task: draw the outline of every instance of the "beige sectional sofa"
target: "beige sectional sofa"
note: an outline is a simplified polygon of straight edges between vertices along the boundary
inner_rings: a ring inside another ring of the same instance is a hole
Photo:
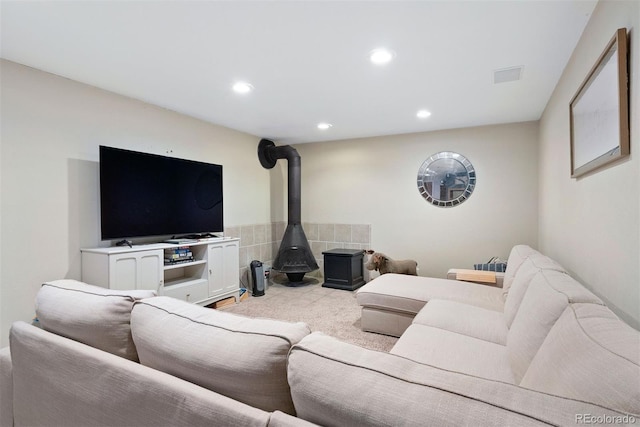
[[[572,278],[558,263],[525,245],[514,246],[509,258],[502,288],[442,279],[393,275],[384,275],[359,289],[357,298],[362,308],[362,328],[401,337],[389,353],[429,366],[497,383],[517,386],[517,391],[531,390],[560,399],[568,399],[596,405],[603,410],[612,410],[632,415],[640,423],[640,334],[615,316],[600,299]]]
[[[638,332],[618,320],[596,297],[571,279],[557,264],[528,247],[515,247],[503,289],[440,279],[383,275],[361,288],[357,298],[363,306],[363,325],[369,309],[378,325],[380,315],[400,326],[411,317],[392,353],[373,351],[339,341],[298,323],[248,318],[189,304],[143,291],[114,291],[66,280],[43,284],[35,305],[41,328],[19,321],[12,326],[9,348],[0,350],[0,426],[141,426],[255,425],[260,426],[386,426],[571,425],[593,423],[640,423],[640,341]]]

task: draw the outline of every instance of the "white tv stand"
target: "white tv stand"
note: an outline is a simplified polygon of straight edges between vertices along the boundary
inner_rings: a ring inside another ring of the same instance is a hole
[[[157,243],[127,247],[89,248],[81,249],[82,257],[82,281],[91,284],[108,288],[121,290],[140,289],[153,289],[160,295],[164,295],[203,305],[207,305],[216,301],[232,296],[239,302],[239,238],[212,238],[181,244]],[[188,247],[193,254],[193,261],[165,266],[163,250],[177,247]]]

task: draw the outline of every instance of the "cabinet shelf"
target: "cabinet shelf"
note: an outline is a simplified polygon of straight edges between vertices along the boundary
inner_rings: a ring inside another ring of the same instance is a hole
[[[205,264],[207,263],[207,260],[193,260],[195,261],[184,262],[172,264],[164,264],[164,270],[168,270],[187,267],[196,265]]]
[[[169,288],[173,288],[190,285],[203,283],[207,283],[207,280],[203,279],[197,279],[190,277],[182,277],[182,278],[165,281],[164,286],[165,290],[168,290]]]

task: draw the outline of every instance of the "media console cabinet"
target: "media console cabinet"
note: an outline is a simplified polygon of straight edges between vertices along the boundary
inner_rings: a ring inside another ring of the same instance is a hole
[[[191,243],[177,244],[162,243],[141,245],[131,247],[81,248],[82,260],[82,281],[90,284],[118,290],[145,289],[156,290],[159,295],[165,295],[202,305],[206,305],[233,296],[239,302],[239,238],[212,238]],[[175,264],[165,264],[165,249],[186,248],[192,252],[193,260]]]

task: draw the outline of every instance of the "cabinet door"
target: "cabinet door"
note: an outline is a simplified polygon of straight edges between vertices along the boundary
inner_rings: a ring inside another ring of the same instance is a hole
[[[162,250],[150,251],[140,252],[139,255],[137,269],[137,278],[136,289],[146,289],[159,291],[163,282],[164,272],[163,273],[164,261],[164,255]]]
[[[224,253],[222,245],[209,245],[208,262],[209,284],[209,296],[211,297],[223,293],[224,289]]]
[[[224,292],[234,291],[239,289],[239,244],[237,241],[225,244],[224,249]]]
[[[167,287],[163,289],[163,295],[193,303],[208,299],[208,281],[200,279],[202,280],[195,280],[186,284],[180,284]]]
[[[109,288],[120,290],[130,290],[137,289],[136,285],[137,281],[137,271],[138,259],[136,253],[124,253],[109,256]]]
[[[163,278],[163,250],[148,251],[114,254],[109,257],[109,288],[121,290],[144,289],[157,290],[160,288]]]

